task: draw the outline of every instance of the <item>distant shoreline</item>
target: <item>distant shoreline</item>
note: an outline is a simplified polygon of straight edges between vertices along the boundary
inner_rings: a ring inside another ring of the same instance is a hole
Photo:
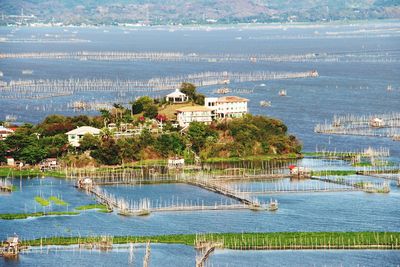
[[[9,28],[17,27],[28,28],[129,28],[136,29],[159,30],[165,29],[168,30],[172,29],[179,30],[211,30],[247,29],[269,29],[292,28],[323,28],[329,26],[342,26],[374,24],[394,24],[400,23],[400,19],[375,19],[371,20],[337,20],[329,21],[307,22],[294,22],[246,23],[231,23],[223,24],[219,23],[211,24],[172,24],[174,25],[162,24],[148,25],[138,24],[122,23],[117,25],[105,24],[101,25],[89,24],[78,25],[58,23],[33,23],[25,25],[18,25],[14,24],[8,25],[1,25],[0,27]]]

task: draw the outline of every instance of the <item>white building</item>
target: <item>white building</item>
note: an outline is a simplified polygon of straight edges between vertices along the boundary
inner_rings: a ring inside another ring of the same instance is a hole
[[[84,127],[79,127],[66,133],[66,134],[68,137],[68,141],[72,146],[79,147],[80,144],[79,143],[80,139],[86,134],[90,134],[96,136],[100,134],[101,130],[93,127],[87,126],[82,126]]]
[[[3,140],[10,135],[14,133],[15,132],[11,129],[7,128],[3,126],[0,126],[0,140]]]
[[[186,106],[188,107],[183,107],[176,110],[177,114],[177,119],[179,126],[184,127],[188,126],[190,123],[195,121],[197,122],[201,122],[206,124],[210,124],[213,120],[214,114],[212,109],[204,106]]]
[[[247,102],[249,101],[248,99],[235,96],[225,96],[223,97],[209,97],[205,98],[205,106],[214,110],[216,118],[225,118],[229,117],[236,118],[241,117],[248,112]]]
[[[187,95],[183,93],[178,89],[175,90],[175,91],[171,93],[166,96],[166,100],[167,102],[176,103],[184,103],[188,101],[189,99]]]

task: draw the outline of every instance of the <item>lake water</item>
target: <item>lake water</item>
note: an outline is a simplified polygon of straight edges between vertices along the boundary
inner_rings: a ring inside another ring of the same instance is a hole
[[[367,57],[349,62],[297,62],[251,63],[121,62],[2,59],[0,65],[4,81],[23,79],[107,78],[112,79],[145,79],[209,71],[305,71],[316,69],[321,76],[313,79],[279,80],[230,84],[231,89],[253,89],[253,94],[236,94],[250,99],[250,112],[280,118],[288,125],[290,131],[302,140],[305,151],[314,151],[316,147],[343,150],[356,150],[368,147],[388,147],[391,152],[391,161],[400,163],[400,143],[387,138],[319,135],[313,132],[315,124],[331,120],[334,114],[376,114],[400,111],[400,33],[400,21],[388,23],[349,25],[330,25],[310,27],[282,27],[211,29],[183,28],[172,31],[168,28],[145,28],[137,29],[105,28],[0,28],[0,37],[6,37],[16,42],[0,42],[0,53],[56,51],[146,51],[200,53],[286,54],[388,51],[387,61],[374,61]],[[279,194],[271,196],[279,201],[279,210],[275,212],[231,211],[219,211],[155,213],[145,217],[121,217],[115,213],[106,214],[88,210],[76,216],[44,217],[13,221],[0,220],[0,240],[15,232],[25,239],[53,236],[66,236],[111,234],[116,235],[145,235],[218,232],[332,231],[400,231],[400,190],[391,181],[391,192],[387,194],[368,194],[360,192]],[[210,257],[209,266],[398,266],[400,260],[398,251],[240,251],[218,250]],[[74,188],[72,182],[48,177],[44,179],[14,179],[13,183],[22,188],[10,195],[0,195],[0,213],[13,213],[43,211],[34,200],[35,196],[58,196],[68,202],[69,206],[50,206],[46,210],[65,211],[81,205],[96,203],[93,198]],[[137,92],[117,93],[86,93],[70,96],[37,100],[0,98],[0,121],[8,114],[17,115],[19,121],[38,123],[47,114],[57,113],[69,115],[77,114],[67,108],[67,104],[75,100],[119,101],[126,102],[141,94]],[[23,254],[17,262],[0,260],[0,265],[12,266],[97,265],[129,265],[129,252],[125,247],[109,252],[49,250],[46,255],[33,251]],[[228,201],[223,197],[192,186],[167,184],[132,187],[104,187],[107,191],[132,201],[146,197],[156,201],[206,201],[210,203]],[[191,247],[176,245],[153,245],[151,266],[193,266],[195,253]],[[355,169],[344,162],[305,159],[302,164],[317,169]],[[86,40],[90,42],[61,42],[55,43],[19,42],[18,40],[29,38],[51,39],[55,36]],[[274,182],[241,184],[247,188],[275,188]],[[143,245],[134,251],[139,263],[143,256]],[[260,108],[260,100],[270,100],[273,105],[268,108]],[[203,93],[210,96],[216,87],[198,88]],[[278,97],[278,91],[283,88],[287,89],[288,97]],[[22,69],[33,69],[33,75],[21,75]],[[378,181],[374,178],[356,176],[351,178]],[[257,197],[263,201],[269,201],[271,195]],[[391,92],[385,91],[389,83],[395,89]],[[314,186],[313,182],[304,182],[306,186]],[[165,92],[158,92],[151,95],[160,96]]]
[[[332,119],[334,114],[376,114],[400,111],[400,76],[398,72],[400,65],[400,55],[399,51],[400,35],[392,29],[398,28],[400,23],[396,21],[389,24],[331,25],[298,28],[292,27],[250,28],[241,27],[225,29],[205,30],[186,28],[171,31],[167,28],[124,29],[120,28],[20,28],[16,31],[12,28],[0,28],[0,35],[14,41],[29,38],[53,38],[57,35],[62,39],[74,38],[91,41],[82,43],[42,43],[6,42],[0,43],[0,52],[99,51],[128,51],[139,52],[148,51],[193,53],[270,54],[275,55],[313,53],[335,53],[373,51],[388,51],[387,61],[382,62],[361,57],[361,62],[308,62],[294,63],[290,62],[258,63],[243,62],[226,63],[150,62],[128,62],[98,61],[1,59],[0,69],[4,74],[3,80],[8,81],[12,79],[58,79],[81,78],[139,79],[180,75],[205,71],[303,71],[317,69],[321,77],[313,79],[278,80],[242,83],[229,85],[233,90],[242,88],[253,89],[255,93],[241,95],[250,99],[249,106],[250,112],[281,118],[289,127],[289,131],[301,139],[306,151],[314,151],[316,146],[341,149],[361,149],[370,145],[389,147],[397,156],[400,152],[400,143],[384,138],[357,137],[318,135],[313,132],[315,124]],[[10,108],[0,110],[0,120],[10,113],[18,116],[18,121],[38,122],[48,113],[74,114],[66,105],[73,100],[121,101],[126,103],[142,93],[90,93],[86,92],[70,96],[38,100],[18,99],[20,100],[0,99],[0,106]],[[272,101],[272,107],[262,109],[258,101],[266,99]],[[205,87],[198,90],[210,96],[215,87]],[[278,97],[278,91],[284,87],[288,93],[288,97]],[[30,69],[34,71],[32,75],[21,75],[22,69]],[[395,89],[390,92],[385,91],[389,83]],[[157,92],[156,95],[162,96],[165,92]]]

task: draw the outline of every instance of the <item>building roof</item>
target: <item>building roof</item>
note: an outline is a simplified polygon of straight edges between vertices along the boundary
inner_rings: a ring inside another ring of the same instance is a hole
[[[12,133],[15,132],[11,129],[7,128],[3,126],[0,126],[0,132],[3,133]]]
[[[185,106],[187,107],[183,107],[175,110],[178,112],[200,112],[210,111],[214,110],[204,106]]]
[[[97,128],[89,126],[81,126],[83,127],[79,127],[66,133],[68,135],[83,135],[88,133],[91,134],[100,134],[100,132],[101,130]]]
[[[236,96],[225,96],[218,98],[217,102],[225,102],[223,103],[232,102],[246,102],[250,101],[248,99]]]
[[[174,97],[172,98],[181,97],[186,97],[186,94],[182,93],[179,89],[175,89],[175,91],[167,95],[167,97]]]

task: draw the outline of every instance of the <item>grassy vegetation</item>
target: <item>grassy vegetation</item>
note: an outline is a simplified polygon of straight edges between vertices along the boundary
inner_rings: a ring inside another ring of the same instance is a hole
[[[87,210],[96,209],[100,212],[108,213],[109,211],[106,205],[100,204],[88,204],[90,205],[85,205],[76,207],[75,210]]]
[[[197,236],[199,240],[218,242],[222,242],[224,247],[232,249],[299,249],[338,248],[358,249],[377,248],[385,248],[400,249],[400,232],[301,232],[279,232],[277,233],[220,233],[203,235]],[[196,234],[185,234],[181,235],[142,236],[117,236],[113,238],[113,244],[136,243],[144,243],[148,241],[155,243],[170,243],[190,245],[194,245],[196,238]],[[46,245],[65,245],[96,242],[100,240],[100,237],[54,237],[24,241],[24,245],[37,246],[41,244]]]
[[[60,178],[65,178],[65,173],[61,171],[47,171],[43,172],[38,169],[39,168],[27,169],[23,169],[21,170],[13,168],[7,167],[1,167],[0,170],[0,177],[9,177],[7,176],[16,177],[29,177],[44,176],[48,176]]]
[[[186,102],[188,103],[172,104],[166,104],[161,108],[159,109],[159,113],[162,114],[166,115],[169,120],[174,120],[176,117],[175,112],[176,114],[176,110],[184,107],[193,106],[200,106],[196,104],[191,102]]]
[[[301,154],[291,153],[287,154],[275,154],[259,155],[255,156],[239,157],[223,158],[225,157],[216,157],[205,159],[204,162],[209,163],[216,163],[221,162],[228,163],[232,163],[244,161],[260,161],[277,160],[298,159],[303,157]]]
[[[351,159],[357,155],[357,153],[339,152],[332,153],[316,152],[303,152],[304,156],[312,157],[331,158],[332,158]]]
[[[46,212],[48,213],[40,212],[36,212],[34,213],[29,213],[5,214],[0,214],[0,219],[5,220],[10,220],[25,219],[31,217],[53,216],[62,215],[77,215],[80,213],[78,212]]]
[[[68,203],[59,198],[55,196],[50,196],[48,200],[53,202],[54,204],[62,206],[67,206],[68,204]]]
[[[50,205],[50,201],[47,200],[39,196],[37,196],[34,198],[36,202],[40,204],[42,206],[48,206]]]
[[[352,163],[352,166],[359,167],[365,167],[382,166],[392,166],[396,165],[392,162],[382,161],[378,161],[374,163],[374,165],[370,162],[360,162]]]
[[[356,175],[357,173],[357,171],[353,170],[326,170],[322,171],[312,171],[311,175],[314,176],[324,176],[328,175],[333,176],[339,176]]]

